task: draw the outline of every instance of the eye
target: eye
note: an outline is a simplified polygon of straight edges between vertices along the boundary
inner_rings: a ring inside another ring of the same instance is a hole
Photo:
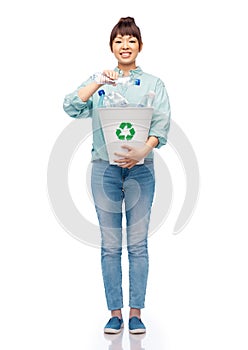
[[[122,43],[121,42],[121,40],[115,40],[114,42],[118,44]]]

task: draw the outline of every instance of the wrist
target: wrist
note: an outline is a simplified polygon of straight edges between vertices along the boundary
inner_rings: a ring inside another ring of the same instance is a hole
[[[144,158],[149,155],[149,153],[154,149],[152,148],[155,148],[150,145],[146,143],[143,148],[142,152],[144,156]]]
[[[151,146],[149,147],[154,148],[158,145],[159,141],[157,137],[155,136],[149,136],[146,142],[146,145]]]

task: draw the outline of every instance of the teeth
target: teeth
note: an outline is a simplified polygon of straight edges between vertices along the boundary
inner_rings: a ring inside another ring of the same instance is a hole
[[[122,53],[121,55],[124,57],[126,57],[130,56],[130,53]]]

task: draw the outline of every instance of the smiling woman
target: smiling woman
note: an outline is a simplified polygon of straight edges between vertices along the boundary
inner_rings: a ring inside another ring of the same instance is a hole
[[[152,119],[147,140],[139,147],[128,146],[127,151],[123,153],[115,152],[116,158],[113,164],[109,162],[106,141],[104,137],[97,107],[99,103],[99,96],[97,92],[103,83],[98,83],[91,77],[80,85],[76,90],[65,97],[64,104],[64,109],[70,116],[75,118],[92,117],[93,138],[92,161],[92,175],[91,180],[92,192],[101,232],[101,256],[102,270],[106,299],[108,308],[111,312],[111,318],[103,330],[107,333],[119,333],[123,327],[122,312],[123,304],[121,259],[122,251],[122,218],[123,202],[125,202],[125,207],[127,234],[127,244],[129,263],[129,305],[130,309],[129,318],[129,333],[144,333],[146,329],[141,319],[141,309],[144,308],[148,273],[148,231],[155,184],[153,157],[153,148],[159,148],[166,144],[170,123],[170,108],[169,99],[164,84],[161,79],[145,72],[136,64],[136,59],[143,46],[140,30],[132,17],[120,18],[110,34],[110,47],[117,61],[117,67],[113,70],[103,70],[104,75],[114,81],[120,76],[128,76],[132,79],[140,80],[140,85],[129,85],[123,86],[119,84],[105,85],[104,89],[108,93],[119,93],[132,104],[137,105],[144,96],[150,92],[154,92]],[[143,114],[140,122],[145,123]],[[129,137],[134,136],[133,129]],[[125,124],[121,124],[124,128],[127,124],[125,120]],[[138,164],[142,158],[144,163]]]

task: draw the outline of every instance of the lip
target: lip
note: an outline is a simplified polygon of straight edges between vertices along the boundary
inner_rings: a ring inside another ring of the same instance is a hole
[[[130,51],[126,51],[124,52],[120,52],[120,55],[124,58],[129,58],[130,57],[132,53]]]

